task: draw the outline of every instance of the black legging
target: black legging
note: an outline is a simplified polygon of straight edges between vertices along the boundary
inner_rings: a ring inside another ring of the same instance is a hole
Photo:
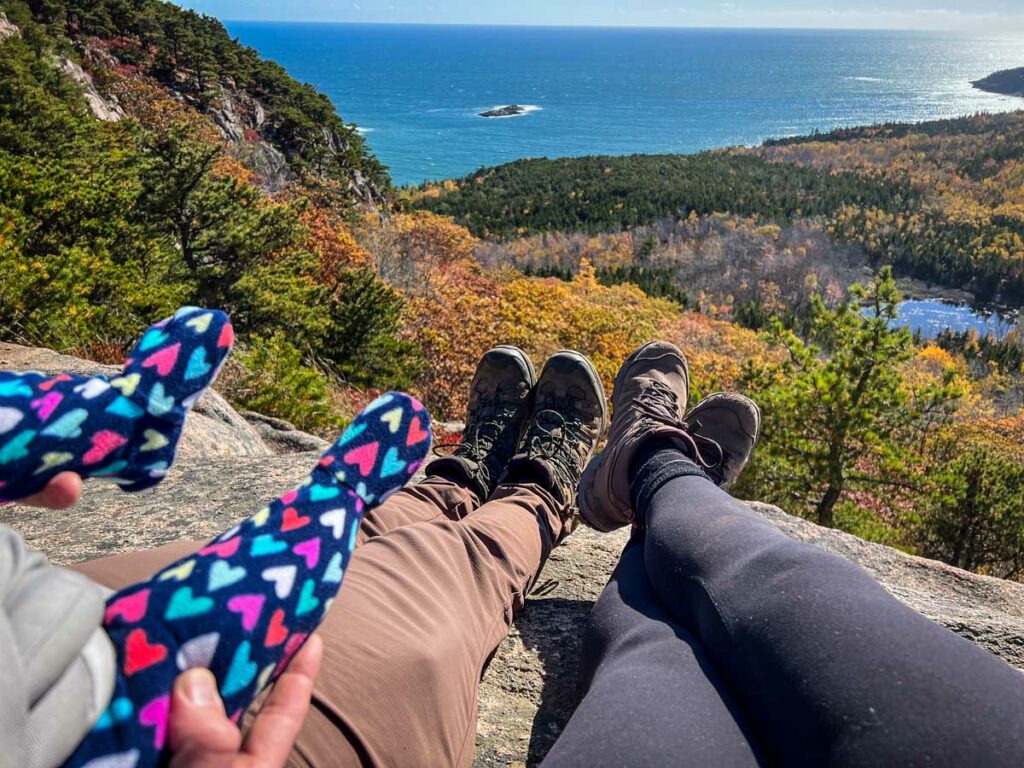
[[[633,496],[651,500],[639,511],[647,529],[630,542],[613,577],[595,607],[585,636],[582,665],[585,696],[544,765],[633,766],[686,765],[969,766],[1024,766],[1024,676],[1003,661],[902,605],[859,567],[818,547],[791,539],[703,477],[657,478],[658,487]],[[660,451],[639,467],[633,489],[666,463],[668,451]]]

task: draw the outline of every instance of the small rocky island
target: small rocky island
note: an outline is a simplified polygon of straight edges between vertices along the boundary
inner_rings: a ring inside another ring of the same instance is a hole
[[[527,111],[525,107],[517,104],[510,105],[499,107],[479,113],[479,117],[490,118],[511,117],[525,114]]]
[[[974,87],[987,92],[1011,96],[1024,97],[1024,68],[1019,68],[999,71],[982,79],[971,82]]]

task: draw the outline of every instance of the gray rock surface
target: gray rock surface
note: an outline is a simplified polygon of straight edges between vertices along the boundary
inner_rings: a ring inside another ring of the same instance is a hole
[[[479,113],[479,117],[490,118],[495,118],[516,116],[525,114],[526,109],[518,104],[514,104],[492,109]]]
[[[292,424],[282,419],[267,416],[249,411],[242,411],[241,416],[258,432],[265,442],[274,449],[276,453],[324,452],[331,444],[326,440],[299,430]]]
[[[130,496],[111,486],[90,482],[81,506],[68,513],[13,507],[0,508],[0,522],[20,530],[31,544],[62,565],[125,551],[154,547],[181,538],[206,539],[221,532],[303,478],[316,461],[320,451],[280,455],[202,454],[202,447],[216,445],[223,440],[217,418],[207,415],[189,427],[198,433],[211,430],[208,440],[200,433],[161,487]],[[552,554],[512,632],[490,664],[481,682],[476,765],[529,765],[541,759],[553,743],[576,703],[576,674],[581,635],[589,611],[608,578],[628,535],[625,531],[604,535],[582,528]],[[1024,585],[978,576],[814,525],[766,505],[752,504],[753,508],[790,536],[815,544],[863,566],[898,599],[1024,670]],[[13,358],[37,368],[86,363],[47,352],[0,345],[0,368],[8,368]],[[231,409],[220,399],[218,407]]]
[[[67,58],[61,58],[58,62],[60,70],[80,88],[90,109],[96,118],[105,122],[117,122],[127,117],[120,106],[110,98],[105,98],[99,93],[91,76],[83,70],[79,64]]]
[[[15,35],[20,35],[20,29],[14,24],[9,21],[3,12],[0,12],[0,42]]]

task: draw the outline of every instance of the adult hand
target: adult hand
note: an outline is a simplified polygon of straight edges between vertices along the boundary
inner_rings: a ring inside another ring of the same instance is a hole
[[[319,636],[314,634],[307,641],[277,681],[269,697],[256,718],[244,741],[238,728],[228,717],[218,693],[213,675],[207,669],[194,669],[181,674],[174,685],[169,722],[169,745],[172,752],[171,768],[283,768],[309,708],[315,678],[319,670],[323,647]]]
[[[72,507],[80,498],[83,488],[81,476],[71,472],[64,472],[54,477],[41,492],[19,502],[31,506],[44,507],[56,510],[62,510]]]

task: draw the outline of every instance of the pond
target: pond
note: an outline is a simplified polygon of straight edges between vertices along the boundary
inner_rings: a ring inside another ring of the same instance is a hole
[[[1017,312],[1011,311],[987,310],[935,299],[903,301],[899,306],[896,325],[907,327],[913,332],[920,331],[924,338],[934,338],[947,328],[960,332],[973,329],[982,335],[989,334],[999,339],[1004,338],[1017,322]],[[872,310],[865,310],[866,314]]]

